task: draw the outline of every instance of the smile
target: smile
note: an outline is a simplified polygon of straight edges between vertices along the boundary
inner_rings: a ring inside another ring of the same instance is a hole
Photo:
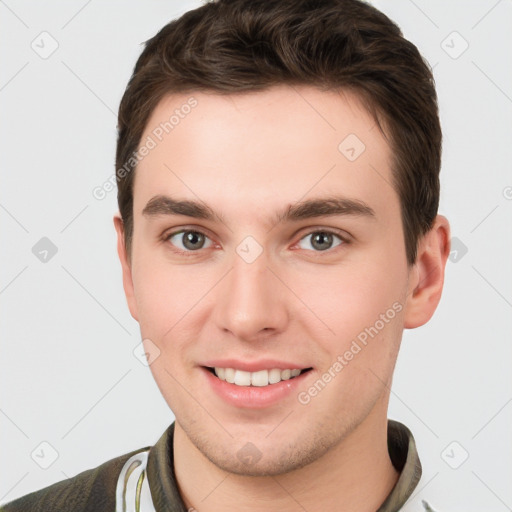
[[[271,385],[297,377],[303,373],[311,370],[311,368],[301,369],[281,369],[277,368],[260,370],[260,371],[251,372],[238,369],[230,368],[214,367],[216,368],[206,368],[212,373],[217,376],[220,380],[243,387],[255,386],[256,387],[263,387]]]

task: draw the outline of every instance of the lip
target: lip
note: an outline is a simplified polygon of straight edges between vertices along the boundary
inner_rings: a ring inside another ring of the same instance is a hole
[[[274,359],[264,359],[256,361],[246,362],[234,359],[221,359],[217,360],[212,360],[201,363],[199,365],[214,368],[214,367],[227,368],[232,368],[250,372],[255,372],[263,370],[278,369],[282,370],[291,369],[301,369],[311,368],[311,365],[306,364],[302,365],[296,363],[276,360]]]
[[[253,386],[240,386],[223,381],[216,376],[204,366],[199,368],[207,380],[207,384],[213,391],[218,396],[226,403],[237,408],[250,409],[263,409],[280,403],[287,399],[292,395],[296,396],[297,390],[312,371],[312,370],[303,373],[296,377],[263,387]],[[279,366],[268,366],[262,367],[259,362],[260,366],[255,366],[260,369],[275,368],[279,368]],[[281,369],[293,369],[298,367],[295,364]],[[220,367],[234,367],[232,366],[219,366]],[[226,360],[221,363],[226,365]],[[247,371],[259,371],[257,370],[244,370]]]

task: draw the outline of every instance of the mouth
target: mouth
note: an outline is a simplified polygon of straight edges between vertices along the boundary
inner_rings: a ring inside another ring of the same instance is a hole
[[[312,367],[301,369],[286,369],[272,368],[251,372],[233,368],[211,367],[205,366],[204,368],[220,380],[241,387],[270,387],[283,381],[292,380],[299,376],[312,370]]]

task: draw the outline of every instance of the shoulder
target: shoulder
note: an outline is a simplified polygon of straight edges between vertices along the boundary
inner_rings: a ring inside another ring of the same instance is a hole
[[[148,450],[148,446],[112,459],[95,468],[84,471],[75,476],[28,494],[8,503],[0,506],[0,512],[60,512],[72,510],[78,512],[92,510],[98,512],[115,510],[116,494],[116,488],[119,475],[125,463],[135,454]]]

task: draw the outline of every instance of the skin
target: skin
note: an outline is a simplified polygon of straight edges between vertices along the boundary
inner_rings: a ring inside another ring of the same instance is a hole
[[[142,336],[161,351],[150,367],[159,388],[176,418],[174,446],[176,476],[186,505],[201,511],[338,510],[341,502],[345,511],[375,511],[393,488],[399,475],[392,465],[387,450],[387,410],[392,376],[404,328],[415,328],[429,321],[440,299],[449,247],[449,221],[438,215],[431,231],[420,240],[416,264],[407,264],[398,196],[391,185],[390,150],[383,135],[353,93],[320,92],[317,88],[277,86],[261,92],[226,96],[193,92],[198,104],[137,166],[134,188],[134,225],[132,254],[126,255],[122,220],[114,216],[125,291],[131,315],[139,322]],[[313,367],[297,391],[306,391],[346,352],[358,335],[395,304],[402,308],[307,405],[302,405],[294,392],[276,405],[259,409],[237,408],[225,402],[209,388],[199,365],[209,359],[228,357],[250,361],[266,357],[295,362],[302,367]],[[375,215],[327,215],[295,221],[274,222],[277,214],[299,201],[328,198],[335,195],[365,203]],[[158,194],[203,202],[223,219],[204,220],[182,215],[143,215],[146,204]],[[186,102],[192,93],[165,97],[153,112],[142,140]],[[337,148],[348,134],[355,134],[365,145],[364,153],[351,162]],[[263,252],[249,264],[235,250],[246,236],[253,236]],[[201,231],[206,236],[203,248],[187,249],[181,235],[168,237],[183,228]],[[236,455],[250,441],[262,456],[256,464],[247,464]],[[332,245],[321,251],[314,243],[315,232],[325,230],[335,232]]]

